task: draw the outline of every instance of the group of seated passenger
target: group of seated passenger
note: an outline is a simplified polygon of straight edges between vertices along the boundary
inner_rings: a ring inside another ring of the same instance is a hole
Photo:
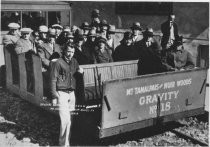
[[[64,46],[73,45],[75,49],[74,57],[80,65],[89,64],[114,62],[118,61],[139,60],[138,65],[138,75],[148,74],[167,71],[171,71],[183,69],[189,69],[194,67],[192,56],[187,50],[184,50],[182,37],[177,36],[177,32],[170,34],[172,29],[177,31],[177,27],[175,24],[173,14],[169,15],[168,26],[165,22],[161,27],[162,32],[166,32],[161,41],[161,43],[155,39],[153,29],[148,27],[144,31],[139,22],[134,22],[129,31],[126,31],[123,38],[118,46],[114,49],[114,35],[116,32],[115,26],[108,24],[106,20],[99,20],[99,10],[93,10],[92,15],[92,21],[90,25],[88,22],[83,22],[80,27],[74,26],[71,27],[67,26],[62,26],[59,24],[54,24],[49,28],[43,25],[39,26],[39,29],[34,31],[29,28],[24,28],[20,29],[21,35],[19,32],[20,25],[12,22],[8,26],[10,30],[3,38],[3,42],[5,46],[9,44],[14,47],[14,51],[18,54],[29,52],[31,52],[39,56],[41,59],[44,71],[48,70],[49,64],[54,59],[62,56]]]

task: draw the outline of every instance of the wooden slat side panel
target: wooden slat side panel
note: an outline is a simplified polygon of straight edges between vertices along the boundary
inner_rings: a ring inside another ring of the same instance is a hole
[[[95,68],[87,68],[85,69],[84,70],[84,80],[85,84],[89,84],[94,83],[94,73],[93,69]]]
[[[40,98],[41,100],[43,96],[43,80],[42,71],[41,67],[42,67],[41,63],[40,58],[34,55],[32,55],[33,65],[33,70],[34,74],[35,86],[34,84],[35,90],[34,88],[35,92],[35,97],[36,99],[33,101],[38,104],[40,102]]]
[[[20,84],[19,82],[20,90],[20,96],[24,98],[27,98],[27,78],[26,73],[25,58],[25,54],[22,54],[18,55],[19,70],[19,74]]]
[[[132,77],[137,76],[137,67],[138,69],[137,64],[131,64],[129,65],[124,65],[124,71],[125,77]]]
[[[85,85],[94,85],[94,68],[96,68],[98,69],[98,73],[101,74],[101,80],[103,81],[115,79],[119,79],[129,77],[137,76],[137,60],[135,60],[133,61],[117,62],[100,64],[84,65],[80,66],[84,69],[84,79]],[[98,78],[97,76],[96,78]]]
[[[123,68],[124,70],[124,65],[118,65],[120,66],[115,66],[111,67],[112,73],[112,79],[117,79],[126,77],[125,76],[125,74]]]
[[[6,84],[7,88],[10,88],[8,87],[12,85],[13,78],[12,73],[11,55],[7,48],[3,48],[5,49],[5,57],[6,71]]]
[[[101,81],[104,81],[112,79],[111,68],[109,67],[99,67],[98,70],[98,74],[101,74]]]

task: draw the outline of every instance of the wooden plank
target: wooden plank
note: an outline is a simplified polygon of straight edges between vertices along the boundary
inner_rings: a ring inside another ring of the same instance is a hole
[[[5,57],[6,71],[6,85],[8,89],[12,84],[13,79],[12,74],[12,68],[11,59],[11,55],[7,48],[3,48],[5,49]]]
[[[27,98],[27,78],[26,73],[25,58],[25,54],[20,54],[19,56],[18,54],[18,58],[19,72],[19,76],[20,82],[19,80],[20,84],[19,82],[20,92],[20,96],[24,98]]]
[[[84,77],[85,85],[87,86],[94,85],[94,74],[93,69],[97,67],[99,72],[100,75],[101,73],[101,80],[104,81],[114,79],[118,79],[128,77],[137,76],[137,60],[132,60],[134,61],[115,62],[110,63],[96,64],[88,65],[84,65],[80,66],[84,69]]]
[[[33,68],[35,83],[34,88],[35,86],[35,93],[34,93],[36,98],[34,102],[38,104],[40,103],[40,99],[44,98],[43,97],[43,82],[42,69],[41,69],[42,67],[40,58],[34,55],[32,55],[33,64]]]
[[[82,69],[88,68],[92,68],[97,66],[98,67],[107,67],[119,65],[136,64],[138,63],[138,60],[131,60],[129,61],[115,62],[107,63],[97,64],[81,65],[80,67],[84,68]]]

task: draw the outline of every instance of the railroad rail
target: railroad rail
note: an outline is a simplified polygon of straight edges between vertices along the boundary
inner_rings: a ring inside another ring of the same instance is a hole
[[[174,129],[169,131],[171,131],[171,132],[182,138],[186,140],[190,140],[192,143],[201,145],[202,146],[209,146],[208,143],[205,142],[198,139],[194,138],[189,135],[183,133]]]

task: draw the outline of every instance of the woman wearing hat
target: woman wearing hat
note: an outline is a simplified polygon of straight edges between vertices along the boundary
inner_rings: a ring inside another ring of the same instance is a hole
[[[167,54],[167,61],[168,65],[172,67],[172,69],[177,70],[184,70],[191,69],[195,67],[195,62],[194,64],[193,58],[190,52],[184,49],[183,42],[182,36],[181,38],[180,36],[174,44],[174,50],[172,50],[170,54]]]
[[[99,37],[101,38],[98,38],[96,42],[97,42],[97,44],[95,50],[95,57],[96,63],[106,63],[113,62],[112,55],[111,56],[112,52],[107,46],[107,40],[105,38]]]
[[[21,31],[21,37],[17,42],[15,48],[15,52],[18,54],[25,53],[29,51],[31,51],[35,53],[37,52],[36,49],[35,45],[30,39],[31,32],[34,31],[29,28],[23,28],[19,31]]]
[[[11,23],[7,26],[9,27],[9,31],[3,38],[3,43],[6,47],[9,43],[10,44],[14,47],[14,46],[20,37],[19,31],[18,29],[20,28],[19,24],[15,23]]]

